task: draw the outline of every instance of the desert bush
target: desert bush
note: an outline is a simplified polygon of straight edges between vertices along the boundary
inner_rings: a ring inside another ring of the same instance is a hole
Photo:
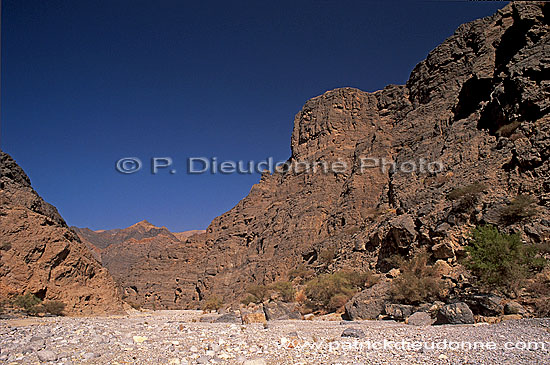
[[[315,274],[314,270],[310,269],[309,269],[303,264],[298,265],[296,268],[289,271],[289,278],[291,281],[298,278],[302,280],[310,278]]]
[[[286,302],[290,302],[294,301],[295,297],[296,291],[292,283],[287,281],[280,281],[274,283],[269,287],[280,294],[282,300]]]
[[[45,313],[48,313],[54,315],[59,316],[63,315],[63,312],[65,308],[65,304],[59,301],[44,301],[41,306]]]
[[[252,285],[248,287],[247,292],[249,294],[255,298],[254,303],[261,303],[267,299],[269,295],[270,291],[269,287],[265,285]]]
[[[34,315],[38,314],[41,310],[41,300],[32,293],[25,293],[27,294],[17,296],[13,301],[13,305],[21,309],[26,313],[30,315]]]
[[[519,234],[508,234],[499,232],[498,229],[492,226],[481,226],[476,228],[472,232],[472,238],[466,249],[469,254],[465,262],[465,266],[475,274],[485,286],[496,288],[509,289],[515,291],[520,288],[524,281],[531,271],[540,269],[544,266],[545,261],[541,256],[537,255],[538,251],[537,246],[529,246],[522,244]]]
[[[322,274],[311,280],[306,283],[304,292],[307,298],[306,304],[310,309],[330,312],[336,310],[335,306],[343,301],[344,303],[348,300],[359,290],[374,285],[376,278],[372,273],[368,272],[363,273],[354,271],[339,271],[331,274]]]
[[[427,251],[423,250],[408,260],[401,258],[393,257],[394,265],[400,268],[401,274],[391,282],[390,294],[395,301],[408,304],[418,304],[438,299],[441,292],[444,287],[444,282],[438,272],[430,265],[428,265],[429,255]]]
[[[462,187],[453,189],[447,196],[448,199],[452,201],[458,201],[458,208],[463,211],[467,210],[474,206],[478,201],[480,196],[483,192],[487,190],[487,185],[480,183],[475,183]]]
[[[539,274],[534,280],[528,288],[529,291],[534,299],[534,304],[535,314],[539,317],[550,317],[550,275]]]
[[[330,298],[327,308],[330,312],[341,310],[350,298],[348,295],[342,294],[336,294]]]
[[[333,247],[329,247],[321,251],[319,255],[319,262],[324,265],[328,265],[333,262],[336,257],[337,253],[337,249]]]
[[[219,310],[223,305],[223,299],[219,297],[214,295],[215,296],[211,296],[203,303],[202,310],[204,311],[208,311]]]
[[[247,294],[241,301],[241,303],[245,305],[249,305],[251,303],[255,303],[259,300],[253,295],[251,294]]]
[[[535,201],[532,197],[525,195],[518,195],[506,206],[501,209],[500,214],[501,219],[504,223],[509,224],[515,223],[520,221],[526,218],[532,217],[536,215]]]

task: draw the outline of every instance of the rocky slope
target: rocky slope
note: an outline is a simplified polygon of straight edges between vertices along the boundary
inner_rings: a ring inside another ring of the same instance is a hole
[[[84,315],[122,312],[122,303],[116,284],[105,268],[98,262],[70,229],[54,207],[44,201],[32,188],[29,178],[9,155],[0,151],[0,300],[4,300],[15,295],[29,292],[44,300],[55,300],[65,303],[65,313],[72,315]]]
[[[122,289],[124,299],[133,305],[153,309],[159,309],[163,308],[172,309],[194,307],[198,306],[199,295],[196,290],[196,282],[199,276],[191,274],[195,266],[195,262],[201,259],[200,252],[203,248],[203,243],[194,236],[205,232],[200,230],[172,233],[165,227],[156,227],[145,220],[123,229],[93,231],[87,228],[71,227],[78,235],[98,257]]]
[[[387,272],[390,268],[385,259],[396,253],[407,255],[419,247],[426,247],[434,259],[443,259],[453,266],[462,252],[467,232],[477,224],[492,223],[507,231],[519,231],[526,242],[548,242],[550,230],[550,182],[548,157],[550,153],[550,33],[550,4],[520,2],[510,4],[492,16],[463,25],[413,70],[407,85],[391,85],[373,94],[350,88],[335,89],[309,100],[295,118],[291,142],[292,154],[288,162],[292,167],[301,162],[342,161],[349,167],[342,172],[300,172],[293,168],[263,175],[260,181],[238,205],[212,222],[204,236],[208,254],[204,256],[196,288],[201,298],[216,294],[230,301],[240,298],[248,285],[286,279],[290,270],[301,265],[322,272],[345,267],[363,268]],[[504,222],[499,212],[520,193],[534,198],[537,216],[520,222]],[[447,198],[450,191],[477,183],[486,187],[470,208]],[[367,168],[360,171],[363,157],[396,162],[397,169]],[[444,169],[433,172],[420,168],[422,161],[439,163]],[[418,168],[411,172],[411,162]]]

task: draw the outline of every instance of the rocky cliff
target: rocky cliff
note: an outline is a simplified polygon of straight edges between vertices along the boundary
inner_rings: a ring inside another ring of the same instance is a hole
[[[93,231],[87,228],[71,227],[81,239],[91,249],[120,286],[123,292],[123,298],[132,305],[151,309],[171,309],[194,308],[198,306],[199,295],[196,284],[199,275],[195,272],[198,262],[202,257],[201,253],[204,248],[203,240],[198,237],[205,232],[200,230],[172,233],[165,227],[156,227],[145,220],[123,229]]]
[[[390,269],[385,259],[396,253],[406,256],[418,247],[426,247],[433,257],[455,264],[472,226],[485,223],[498,224],[504,231],[519,231],[526,242],[549,241],[550,182],[548,157],[550,153],[550,33],[550,3],[518,2],[510,4],[492,16],[463,25],[414,68],[406,85],[391,85],[373,94],[350,88],[335,89],[309,100],[295,117],[291,145],[290,168],[261,176],[261,180],[238,205],[212,222],[204,236],[207,253],[202,263],[196,289],[201,298],[216,294],[230,301],[240,298],[248,285],[286,279],[290,270],[301,265],[320,273],[346,267],[363,268],[385,272]],[[504,221],[500,213],[515,197],[527,195],[533,199],[536,215],[528,220]],[[341,161],[347,168],[342,171],[305,172],[293,167],[304,163]],[[449,193],[473,186],[480,188],[479,196],[466,207],[462,201],[450,199]],[[442,169],[420,168],[427,163],[437,163]],[[368,167],[395,162],[395,168]]]
[[[86,315],[122,312],[122,304],[116,284],[112,278],[74,233],[70,229],[54,207],[44,201],[32,188],[29,178],[8,154],[0,151],[0,300],[4,300],[15,295],[29,292],[44,300],[62,301],[66,306],[65,313],[71,315]]]

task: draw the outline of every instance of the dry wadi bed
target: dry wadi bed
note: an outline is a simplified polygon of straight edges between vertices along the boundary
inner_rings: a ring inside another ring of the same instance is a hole
[[[0,363],[24,364],[46,362],[61,364],[156,364],[299,364],[486,364],[550,364],[550,319],[512,320],[492,325],[450,325],[417,327],[391,321],[363,321],[359,322],[308,320],[270,321],[267,326],[261,324],[215,323],[202,322],[207,316],[198,311],[159,311],[144,313],[136,313],[126,316],[70,318],[60,317],[0,320]],[[344,331],[353,337],[341,337]],[[478,349],[468,350],[468,345]]]

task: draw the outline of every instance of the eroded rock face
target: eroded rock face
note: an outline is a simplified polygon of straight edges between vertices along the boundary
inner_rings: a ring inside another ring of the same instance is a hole
[[[197,240],[195,236],[205,232],[199,230],[175,233],[170,232],[166,227],[156,227],[145,220],[123,229],[93,231],[87,228],[71,227],[80,237],[99,257],[102,263],[108,270],[122,289],[123,299],[132,305],[150,309],[169,309],[196,308],[201,297],[197,288],[198,276],[196,261],[202,259],[201,253],[204,248],[203,240]]]
[[[289,164],[341,161],[349,167],[345,171],[336,173],[307,173],[294,168],[263,175],[261,180],[237,206],[214,220],[203,237],[208,253],[203,256],[197,287],[202,296],[219,295],[228,301],[237,300],[251,283],[261,284],[286,279],[289,271],[300,264],[320,272],[341,268],[376,269],[385,273],[393,267],[385,260],[397,253],[406,255],[419,246],[427,246],[436,257],[454,262],[474,225],[495,222],[504,230],[520,232],[526,241],[549,240],[549,217],[550,93],[550,65],[549,4],[520,2],[510,4],[492,16],[463,25],[414,69],[406,86],[392,85],[373,93],[347,88],[332,90],[310,100],[295,117]],[[517,194],[530,195],[535,199],[538,215],[529,222],[502,223],[498,212]],[[451,190],[476,183],[484,184],[487,188],[473,201],[450,200],[446,197]],[[372,167],[361,170],[365,158],[369,158],[367,166],[395,161],[397,169]],[[328,248],[336,253],[329,263],[320,262],[321,253]],[[438,162],[430,171],[425,164]],[[411,162],[417,168],[410,172]]]
[[[0,245],[0,299],[19,294],[30,292],[42,299],[60,301],[66,304],[65,313],[71,315],[82,315],[122,312],[122,304],[116,284],[112,278],[74,233],[70,229],[54,207],[46,202],[32,189],[29,178],[9,155],[0,151]]]

